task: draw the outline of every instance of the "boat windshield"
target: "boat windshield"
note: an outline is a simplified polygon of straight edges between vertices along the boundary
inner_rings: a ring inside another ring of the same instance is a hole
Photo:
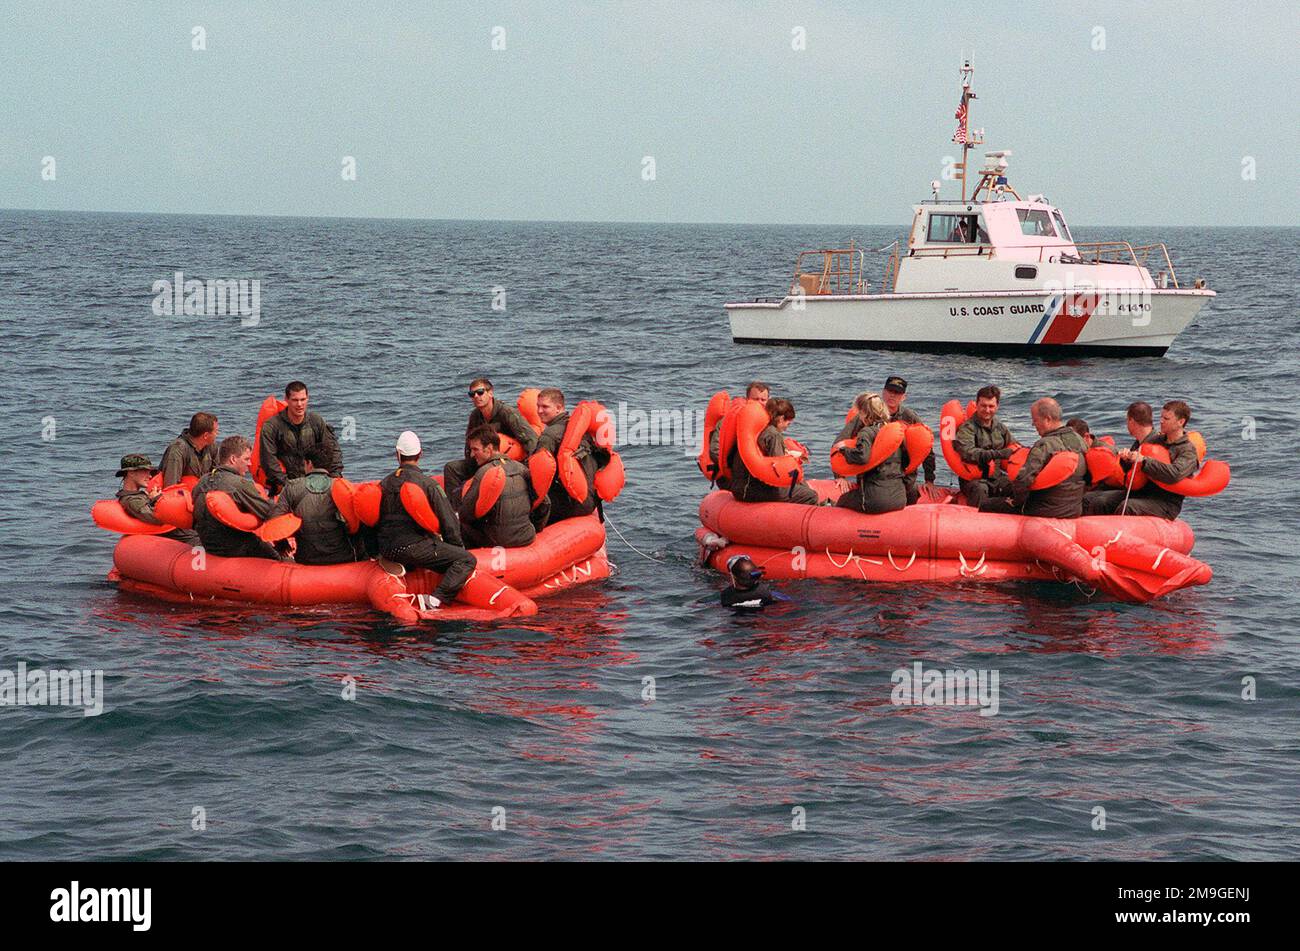
[[[1057,235],[1052,223],[1050,214],[1043,210],[1017,209],[1017,213],[1023,234],[1028,236],[1041,237],[1056,237]]]
[[[1073,240],[1069,230],[1064,220],[1059,211],[1053,210],[1053,216],[1057,225],[1060,236],[1069,241]]]
[[[988,243],[988,236],[984,229],[979,226],[979,214],[931,214],[928,222],[927,243]]]

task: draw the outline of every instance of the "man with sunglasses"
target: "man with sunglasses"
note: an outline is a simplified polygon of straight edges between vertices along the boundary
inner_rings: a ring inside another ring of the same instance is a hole
[[[486,378],[477,378],[469,384],[468,395],[473,404],[466,430],[466,447],[463,458],[448,463],[444,468],[444,484],[447,495],[453,499],[458,499],[463,484],[474,475],[479,467],[470,456],[468,446],[469,436],[481,427],[485,426],[502,435],[508,436],[522,446],[525,458],[533,452],[537,441],[537,435],[515,407],[495,400],[492,383]]]

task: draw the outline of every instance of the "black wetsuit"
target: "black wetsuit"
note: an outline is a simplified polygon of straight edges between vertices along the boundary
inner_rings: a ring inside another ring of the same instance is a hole
[[[766,582],[759,582],[751,588],[739,588],[733,585],[723,590],[721,594],[721,602],[723,606],[736,609],[758,609],[777,602],[789,599],[772,591]]]

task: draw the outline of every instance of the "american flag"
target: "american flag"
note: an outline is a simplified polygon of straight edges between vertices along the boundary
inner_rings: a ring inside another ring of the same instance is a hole
[[[956,132],[954,133],[952,141],[958,144],[965,144],[967,137],[967,103],[964,95],[956,111],[955,116],[959,123]]]

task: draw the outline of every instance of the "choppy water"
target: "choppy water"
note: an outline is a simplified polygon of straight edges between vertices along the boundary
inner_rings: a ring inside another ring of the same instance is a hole
[[[97,718],[44,709],[0,708],[0,856],[9,858],[684,857],[877,858],[1294,858],[1298,734],[1293,406],[1297,406],[1296,229],[1091,230],[1081,240],[1169,241],[1183,280],[1203,275],[1220,294],[1163,359],[1044,361],[733,346],[720,304],[782,289],[798,248],[890,242],[902,229],[411,222],[0,212],[0,418],[7,485],[0,580],[0,666],[103,668],[107,711]],[[218,413],[224,434],[250,430],[257,402],[295,376],[310,381],[314,407],[335,423],[353,416],[357,438],[343,446],[350,476],[378,476],[398,430],[415,427],[437,459],[458,452],[468,378],[486,372],[504,395],[534,383],[636,409],[699,410],[710,392],[761,376],[799,408],[793,433],[823,456],[849,397],[896,371],[911,380],[910,405],[932,418],[943,401],[998,381],[1013,431],[1029,433],[1028,402],[1049,393],[1101,432],[1120,432],[1127,402],[1186,397],[1215,455],[1231,461],[1235,480],[1226,495],[1186,505],[1214,583],[1146,607],[1089,601],[1073,587],[921,588],[786,584],[796,603],[759,617],[736,618],[717,607],[718,577],[694,567],[695,505],[706,487],[682,446],[626,446],[629,487],[608,514],[646,559],[611,537],[616,574],[517,626],[454,624],[413,634],[365,611],[222,611],[165,605],[122,594],[105,581],[114,539],[88,520],[89,501],[112,495],[118,455],[160,451],[199,407]],[[891,672],[918,659],[928,666],[997,669],[1001,712],[890,705]],[[151,284],[179,269],[191,277],[260,279],[262,316],[255,328],[226,317],[154,317]],[[1244,676],[1257,677],[1258,700],[1241,700]],[[506,311],[491,310],[493,286],[506,288]],[[340,698],[347,675],[359,681],[356,700]],[[791,831],[794,807],[804,807],[807,831]],[[207,830],[191,829],[195,806],[206,810]],[[494,807],[505,809],[506,831],[491,830]],[[1092,829],[1094,807],[1106,809],[1107,829]]]

